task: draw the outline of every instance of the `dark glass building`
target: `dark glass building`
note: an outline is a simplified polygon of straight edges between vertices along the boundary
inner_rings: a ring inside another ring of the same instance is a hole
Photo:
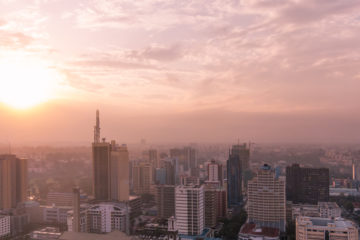
[[[243,173],[246,167],[247,169],[249,165],[250,152],[249,148],[247,148],[246,144],[241,145],[233,145],[229,153],[229,158],[227,161],[227,178],[228,200],[228,205],[230,206],[235,205],[239,205],[242,201],[242,191]]]
[[[294,164],[286,168],[286,195],[287,201],[291,201],[294,203],[301,203],[316,204],[320,201],[329,201],[329,168],[301,168],[298,164]]]

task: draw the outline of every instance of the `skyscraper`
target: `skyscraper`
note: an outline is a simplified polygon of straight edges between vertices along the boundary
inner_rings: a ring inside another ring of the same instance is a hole
[[[128,169],[129,161],[127,146],[123,144],[120,147],[114,140],[110,143],[105,141],[105,137],[100,143],[100,125],[99,112],[97,109],[96,116],[96,124],[94,128],[94,141],[92,144],[93,172],[93,186],[94,196],[96,200],[110,200],[127,201],[129,198],[129,173]]]
[[[325,202],[329,201],[329,169],[325,168],[301,168],[298,164],[294,164],[286,168],[286,190],[287,200],[296,203],[303,203],[316,204],[320,201]]]
[[[111,146],[111,162],[110,166],[111,168],[111,200],[125,201],[129,201],[129,172],[128,168],[129,164],[129,155],[127,147],[125,144],[119,145],[114,141],[112,141]]]
[[[175,211],[177,227],[180,234],[190,235],[194,236],[199,235],[203,232],[204,226],[204,186],[193,185],[191,186],[177,186],[175,192]]]
[[[246,143],[242,145],[233,145],[229,153],[229,157],[227,161],[227,174],[228,202],[229,206],[235,205],[239,205],[242,201],[242,191],[243,173],[246,168],[248,168],[249,164],[250,152],[248,147],[247,149]]]
[[[21,202],[26,201],[27,195],[27,160],[25,159],[18,158],[14,155],[10,154],[6,154],[4,155],[0,155],[0,209],[5,209],[16,208],[17,204]]]
[[[103,138],[103,142],[95,142],[92,144],[93,166],[93,185],[94,195],[95,199],[100,200],[109,200],[111,196],[110,191],[110,180],[111,182],[110,173],[110,168],[111,148],[111,144],[107,142]]]
[[[266,164],[260,168],[256,177],[248,182],[248,199],[247,203],[248,207],[248,221],[253,222],[257,224],[261,227],[268,227],[277,228],[281,231],[285,231],[286,215],[285,181],[282,177],[277,178],[273,169],[268,165]]]

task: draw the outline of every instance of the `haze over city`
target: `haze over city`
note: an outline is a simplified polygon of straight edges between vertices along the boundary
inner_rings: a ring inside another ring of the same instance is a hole
[[[92,136],[93,119],[95,110],[100,109],[102,117],[102,131],[107,138],[118,139],[122,142],[139,142],[142,137],[151,142],[234,142],[239,138],[244,141],[267,142],[355,142],[360,140],[359,110],[360,98],[358,93],[360,79],[359,62],[359,16],[360,2],[356,0],[335,0],[217,1],[132,1],[98,0],[88,1],[24,0],[20,1],[0,0],[0,133],[0,143],[88,143]]]

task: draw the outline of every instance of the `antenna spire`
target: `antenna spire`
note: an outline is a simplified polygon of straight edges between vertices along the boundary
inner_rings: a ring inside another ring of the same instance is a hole
[[[94,127],[94,143],[99,143],[100,141],[100,121],[99,110],[96,110],[96,125]]]

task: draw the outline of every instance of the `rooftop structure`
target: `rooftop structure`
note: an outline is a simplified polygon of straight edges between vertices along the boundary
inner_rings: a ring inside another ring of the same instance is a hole
[[[238,236],[238,240],[248,240],[252,239],[261,240],[275,240],[279,239],[280,235],[280,233],[279,229],[275,228],[267,227],[262,227],[258,226],[254,223],[245,223],[241,228]]]

